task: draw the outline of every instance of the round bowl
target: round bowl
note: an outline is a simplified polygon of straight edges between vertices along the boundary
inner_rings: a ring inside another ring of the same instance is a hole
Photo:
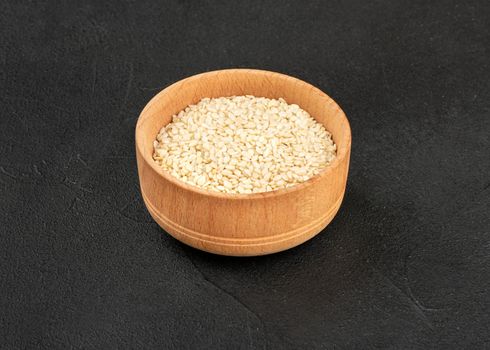
[[[338,105],[328,96],[317,88],[301,80],[282,74],[267,71],[247,69],[229,69],[199,74],[179,81],[166,88],[154,97],[142,111],[136,126],[136,151],[139,177],[142,196],[150,214],[160,226],[178,240],[195,248],[216,254],[236,256],[252,256],[273,253],[299,245],[322,231],[333,218],[340,207],[345,190],[348,171],[351,145],[351,132],[347,118]],[[182,182],[161,169],[152,158],[154,141],[160,129],[171,121],[173,115],[206,97],[213,98],[234,95],[251,95],[270,98],[283,98],[290,104],[295,103],[308,112],[330,132],[337,147],[337,158],[319,174],[305,182],[289,188],[264,193],[244,194],[228,194],[201,189]]]

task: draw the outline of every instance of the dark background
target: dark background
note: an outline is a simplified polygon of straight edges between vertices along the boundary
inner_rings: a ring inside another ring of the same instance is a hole
[[[490,349],[490,66],[490,2],[484,1],[309,1],[221,2],[173,1],[87,1],[81,2],[1,1],[0,10],[0,348],[91,349],[129,348],[208,349]],[[334,221],[316,238],[290,251],[259,258],[233,258],[214,256],[186,247],[163,232],[150,218],[139,195],[134,149],[134,127],[140,111],[151,97],[170,83],[199,72],[229,67],[251,67],[283,72],[303,79],[323,89],[341,105],[352,123],[353,143],[350,174],[344,203]]]

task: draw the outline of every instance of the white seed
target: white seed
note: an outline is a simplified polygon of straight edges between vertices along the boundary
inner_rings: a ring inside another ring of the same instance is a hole
[[[204,175],[200,175],[197,179],[196,184],[199,186],[203,186],[205,184],[206,180],[205,176]]]
[[[215,191],[230,193],[256,193],[270,191],[292,186],[305,181],[319,173],[335,159],[337,146],[333,143],[330,133],[297,105],[289,105],[281,98],[277,100],[246,95],[216,98],[205,98],[195,105],[191,105],[172,117],[172,122],[161,129],[154,142],[154,160],[173,176],[189,184]]]

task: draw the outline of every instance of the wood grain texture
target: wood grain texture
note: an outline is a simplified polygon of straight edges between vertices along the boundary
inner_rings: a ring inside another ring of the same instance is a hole
[[[158,224],[177,239],[196,248],[217,254],[239,256],[263,255],[288,249],[304,242],[320,232],[333,218],[340,207],[345,190],[348,171],[351,143],[351,134],[348,121],[342,110],[330,97],[310,84],[286,75],[266,71],[246,69],[231,69],[200,74],[180,81],[166,88],[152,99],[141,113],[136,128],[136,150],[141,192],[148,210]],[[159,130],[171,120],[172,115],[205,97],[219,97],[232,95],[250,95],[272,98],[283,98],[289,103],[295,103],[307,111],[330,131],[337,146],[337,157],[333,163],[317,176],[300,185],[271,192],[251,194],[227,194],[200,189],[181,182],[163,171],[152,159],[153,143]]]

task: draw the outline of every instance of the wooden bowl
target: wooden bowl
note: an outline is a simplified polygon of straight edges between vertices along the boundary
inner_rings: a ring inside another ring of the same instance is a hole
[[[163,229],[182,242],[198,249],[222,255],[243,256],[263,255],[280,251],[299,245],[322,231],[333,218],[340,207],[345,190],[349,164],[351,141],[350,126],[344,113],[332,99],[314,86],[295,78],[274,72],[246,69],[228,69],[200,74],[181,80],[164,89],[149,102],[141,113],[136,128],[136,153],[142,197],[152,217]],[[289,103],[295,103],[308,112],[332,134],[337,147],[337,156],[333,163],[319,174],[304,183],[285,189],[262,193],[246,194],[228,194],[201,189],[181,182],[160,168],[153,160],[153,143],[160,129],[171,121],[171,117],[189,105],[196,103],[205,97],[220,97],[234,95],[253,95],[258,97],[283,98]]]

